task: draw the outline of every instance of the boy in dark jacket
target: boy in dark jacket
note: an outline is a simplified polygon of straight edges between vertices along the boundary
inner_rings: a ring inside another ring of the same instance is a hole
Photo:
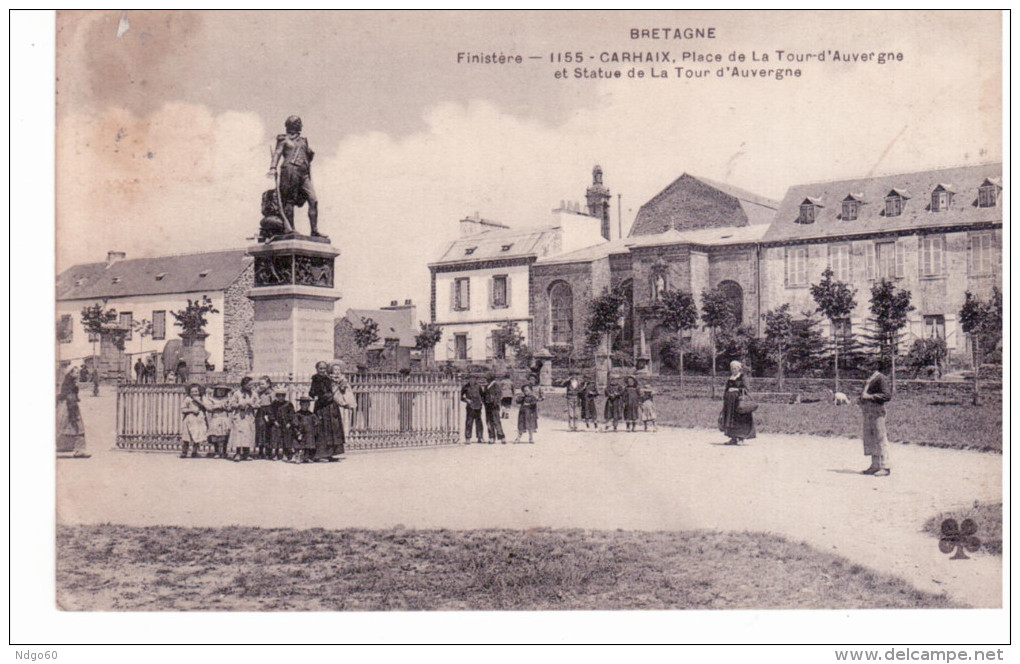
[[[293,405],[287,398],[287,388],[277,388],[274,393],[274,398],[271,405],[272,410],[270,436],[270,450],[278,460],[285,457],[289,460],[293,458],[294,452],[292,428],[295,416],[295,411]]]
[[[302,396],[298,399],[300,408],[294,415],[292,429],[297,446],[296,462],[310,462],[314,457],[316,446],[317,418],[310,410],[311,398],[307,396]]]
[[[484,405],[482,389],[476,376],[471,376],[462,388],[461,393],[461,401],[465,404],[466,410],[465,433],[466,444],[470,444],[473,426],[477,434],[477,442],[482,444],[483,440],[482,410]]]

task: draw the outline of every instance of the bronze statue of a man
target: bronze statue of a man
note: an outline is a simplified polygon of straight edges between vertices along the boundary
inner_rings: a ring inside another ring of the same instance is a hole
[[[314,156],[313,150],[309,147],[307,138],[301,136],[302,122],[299,116],[290,116],[285,122],[286,134],[278,135],[268,176],[277,178],[279,196],[285,223],[290,226],[289,231],[294,229],[294,207],[301,207],[307,202],[312,236],[320,236],[317,227],[317,198],[310,174],[310,166]],[[281,170],[277,175],[278,164]]]

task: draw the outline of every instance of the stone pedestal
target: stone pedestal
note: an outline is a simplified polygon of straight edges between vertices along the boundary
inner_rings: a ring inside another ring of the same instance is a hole
[[[249,247],[249,252],[254,258],[254,286],[248,294],[255,306],[253,349],[254,360],[253,373],[260,375],[266,374],[278,380],[301,379],[313,373],[316,361],[333,359],[334,350],[334,304],[341,296],[334,286],[334,260],[340,252],[321,238],[314,239],[297,236],[283,238]]]
[[[189,381],[204,382],[204,377],[206,373],[206,362],[209,354],[205,346],[205,341],[209,335],[205,333],[197,334],[182,334],[182,347],[181,358],[186,362]],[[165,368],[160,375],[164,375],[169,370],[177,371],[177,365]]]
[[[552,387],[552,363],[553,355],[547,348],[543,348],[538,352],[534,354],[535,359],[541,361],[541,367],[539,371],[539,380],[542,387]]]

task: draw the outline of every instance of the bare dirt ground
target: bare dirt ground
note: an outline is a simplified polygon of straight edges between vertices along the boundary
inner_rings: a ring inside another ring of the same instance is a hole
[[[89,524],[365,528],[529,529],[539,527],[645,531],[705,529],[777,533],[845,557],[858,564],[905,579],[918,590],[946,593],[954,603],[983,607],[1001,607],[1002,558],[979,552],[962,562],[940,552],[936,540],[921,530],[932,515],[955,507],[1002,500],[1002,456],[915,446],[894,446],[891,456],[892,477],[876,478],[857,474],[867,463],[858,440],[800,435],[771,435],[766,432],[742,447],[723,446],[720,434],[711,430],[660,429],[659,433],[571,433],[563,423],[542,419],[536,445],[475,445],[374,453],[353,453],[340,463],[303,465],[258,461],[237,464],[216,460],[182,460],[171,454],[113,451],[113,397],[82,397],[91,459],[57,461],[58,524]]]

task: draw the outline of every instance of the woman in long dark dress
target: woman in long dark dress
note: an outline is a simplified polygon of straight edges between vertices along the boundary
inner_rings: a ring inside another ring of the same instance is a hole
[[[632,376],[628,376],[625,381],[625,385],[622,397],[625,423],[627,431],[636,431],[636,424],[640,415],[640,393],[637,379]]]
[[[57,421],[56,428],[58,453],[71,453],[74,458],[87,458],[84,426],[80,412],[76,370],[72,369],[63,379],[57,399]]]
[[[756,430],[754,422],[753,413],[737,413],[737,404],[742,395],[750,394],[740,362],[734,360],[730,365],[731,374],[726,383],[723,408],[719,422],[720,429],[729,439],[726,445],[737,445],[744,440],[756,438]]]
[[[604,412],[605,430],[608,431],[611,424],[613,431],[616,431],[620,420],[623,419],[624,414],[623,401],[623,388],[613,379],[609,379],[605,392],[606,401],[604,407]]]
[[[319,416],[319,432],[314,460],[338,460],[345,452],[344,410],[354,408],[356,402],[351,387],[342,372],[342,367],[338,362],[330,366],[327,377],[328,387],[320,380],[316,380],[320,374],[313,378],[312,388],[316,392],[309,395],[316,399],[315,414]],[[328,390],[323,394],[322,389]]]

